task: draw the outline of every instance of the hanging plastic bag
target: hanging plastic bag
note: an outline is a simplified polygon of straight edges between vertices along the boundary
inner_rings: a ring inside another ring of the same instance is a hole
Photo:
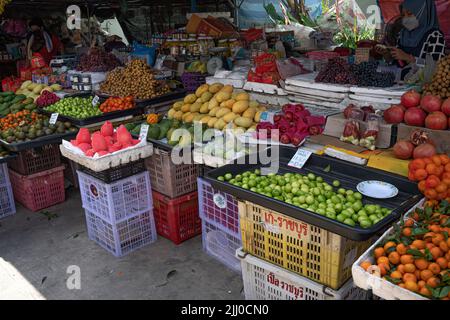
[[[351,143],[355,145],[359,145],[359,140],[361,136],[360,127],[360,121],[363,121],[364,117],[364,111],[357,109],[352,109],[348,119],[346,121],[343,132],[340,139],[341,141]]]
[[[366,121],[367,123],[367,127],[364,133],[363,133],[359,142],[359,145],[373,151],[376,147],[376,143],[380,127],[381,116],[377,114],[369,114]]]

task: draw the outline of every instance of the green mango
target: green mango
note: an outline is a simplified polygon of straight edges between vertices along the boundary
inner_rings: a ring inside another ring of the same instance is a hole
[[[140,133],[141,124],[137,125],[136,128],[135,126],[131,132],[132,135],[139,135]]]
[[[128,123],[126,124],[125,125],[126,129],[130,132],[135,128],[137,124],[135,123]]]
[[[148,139],[159,140],[160,132],[161,132],[160,127],[156,124],[152,125],[150,125],[149,128],[147,135],[147,137]]]

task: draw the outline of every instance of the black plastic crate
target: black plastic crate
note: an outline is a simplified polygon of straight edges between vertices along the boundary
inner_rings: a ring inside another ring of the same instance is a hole
[[[136,161],[119,166],[111,168],[107,170],[98,172],[93,171],[85,167],[81,167],[81,171],[106,183],[110,183],[132,176],[142,172],[146,171],[146,168],[144,158]]]

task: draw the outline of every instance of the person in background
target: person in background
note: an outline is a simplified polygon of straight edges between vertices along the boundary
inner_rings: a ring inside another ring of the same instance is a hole
[[[443,32],[439,29],[439,25],[437,12],[435,4],[433,0],[406,0],[401,4],[402,24],[403,27],[399,34],[396,48],[384,49],[377,46],[377,51],[383,54],[386,60],[391,61],[396,59],[401,67],[411,64],[415,64],[419,67],[425,66],[425,59],[429,54],[436,62],[445,55],[445,40]],[[402,72],[403,76],[408,70],[403,70]]]
[[[31,31],[27,39],[27,53],[28,61],[30,61],[34,53],[39,53],[44,59],[47,65],[49,65],[51,60],[56,55],[62,52],[62,45],[59,39],[54,35],[45,30],[43,22],[40,18],[34,18],[29,22],[29,26]]]
[[[106,52],[110,52],[115,49],[125,48],[126,46],[126,45],[119,36],[115,35],[112,35],[106,38],[106,42],[104,46],[104,48]]]

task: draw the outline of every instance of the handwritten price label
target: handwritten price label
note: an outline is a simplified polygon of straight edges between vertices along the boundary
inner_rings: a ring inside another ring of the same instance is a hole
[[[226,200],[224,196],[220,194],[214,194],[213,199],[215,205],[221,209],[225,209],[227,205]]]
[[[59,114],[57,113],[52,113],[50,118],[49,120],[49,124],[50,124],[54,125],[57,121]]]
[[[147,138],[148,131],[149,129],[149,125],[142,125],[140,129],[139,140],[146,140]]]
[[[93,98],[92,103],[92,105],[95,106],[97,105],[100,99],[97,95]]]
[[[296,153],[292,158],[288,164],[290,166],[295,167],[301,169],[307,161],[311,155],[313,153],[312,152],[302,149],[298,149]]]

